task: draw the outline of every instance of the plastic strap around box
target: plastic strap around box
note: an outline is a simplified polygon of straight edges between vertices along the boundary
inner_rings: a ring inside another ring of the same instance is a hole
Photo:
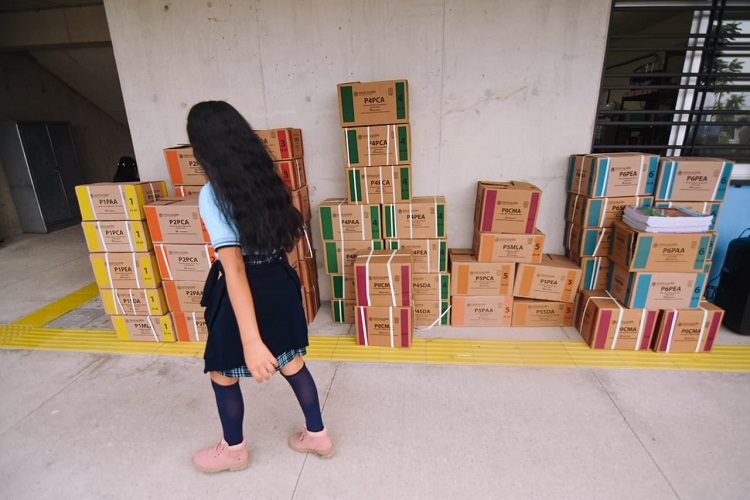
[[[389,317],[390,339],[390,347],[393,348],[394,346],[394,341],[393,320],[393,307],[389,307]]]
[[[608,228],[602,228],[601,227],[602,231],[597,241],[597,243],[594,249],[593,253],[594,257],[597,254],[605,235]]]
[[[596,285],[596,283],[600,269],[601,265],[601,257],[594,257],[593,263],[593,267],[590,278],[589,283],[590,289],[593,290]]]
[[[172,278],[172,272],[169,264],[168,257],[164,244],[157,244],[154,248],[158,248],[163,258],[164,266],[165,264],[167,274],[166,279],[171,280]]]
[[[612,344],[610,349],[615,349],[617,343],[619,339],[621,325],[624,313],[624,309],[615,298],[611,295],[609,291],[605,291],[611,300],[615,302],[615,304],[619,309],[619,314],[618,319],[616,324],[615,333]]]
[[[413,239],[413,224],[412,211],[413,203],[409,203],[409,220],[410,239]]]
[[[113,281],[111,273],[110,266],[109,253],[105,253],[104,255],[105,261],[105,268],[107,272],[109,286],[113,286]]]
[[[437,196],[434,196],[434,202],[435,224],[435,237],[438,238],[440,237],[439,232],[439,224],[438,207],[438,203]]]
[[[127,206],[126,197],[123,189],[123,185],[119,183],[118,188],[120,194],[122,205],[121,205],[123,209],[124,213],[124,217],[127,221],[131,219]]]
[[[347,127],[343,127],[344,133],[344,141],[346,149],[347,167],[351,167],[350,151],[349,144],[349,128]]]
[[[363,240],[366,240],[365,224],[364,207],[365,205],[360,204],[359,206],[360,210],[360,222],[362,237]]]
[[[159,339],[152,322],[152,316],[148,315],[146,318],[153,336],[154,336],[155,341],[159,342]]]
[[[97,230],[99,235],[99,239],[103,248],[105,252],[108,252],[109,250],[107,246],[101,226],[101,221],[95,221],[95,226]]]
[[[344,238],[344,234],[343,225],[342,219],[341,206],[344,202],[344,200],[342,200],[337,206],[338,219],[339,221],[340,238],[343,242]]]
[[[392,300],[392,306],[397,306],[396,298],[395,296],[394,281],[391,266],[392,260],[396,254],[397,250],[393,250],[387,262],[387,267],[389,282],[389,286],[391,294]]]
[[[392,198],[394,203],[396,203],[399,196],[398,197],[399,190],[397,189],[396,176],[396,168],[392,166],[390,166],[391,178]],[[382,185],[381,187],[381,193],[382,191]]]
[[[702,306],[697,307],[703,311],[703,318],[702,322],[699,336],[698,341],[696,345],[695,351],[696,353],[700,352],[700,348],[703,341],[706,323],[708,317],[708,313],[707,309],[703,308]]]
[[[371,248],[370,252],[368,253],[365,265],[365,279],[366,301],[366,305],[371,307],[371,300],[369,286],[369,278],[370,262],[373,255],[374,249]]]
[[[136,249],[134,241],[133,241],[131,233],[132,227],[130,222],[125,222],[125,230],[127,236],[130,249],[134,252],[138,251],[138,249]]]
[[[372,165],[371,158],[371,147],[370,130],[370,126],[367,126],[367,140],[368,148],[367,146],[368,157],[368,161],[367,165],[369,166]]]
[[[199,335],[197,322],[196,317],[196,312],[191,312],[192,316],[193,326],[195,334],[195,341],[199,341]]]
[[[383,166],[378,166],[379,178],[380,199],[380,203],[381,205],[385,203],[384,195],[383,178]],[[369,196],[368,198],[368,205],[369,203]],[[367,191],[369,192],[369,188]],[[395,198],[394,201],[395,203]]]
[[[646,319],[647,314],[647,310],[643,307],[640,325],[638,333],[636,345],[634,350],[640,350],[641,342],[642,342]]]
[[[438,317],[433,323],[426,327],[421,327],[416,329],[419,331],[424,331],[428,330],[442,322],[442,320],[445,316],[450,310],[452,306],[450,304]],[[442,300],[438,301],[438,303],[442,309]]]
[[[641,155],[641,159],[640,163],[639,172],[637,180],[636,199],[640,193],[641,183],[642,178],[643,174],[644,161],[645,159],[643,155]]]
[[[608,204],[608,198],[604,198],[603,200],[603,204],[601,208],[601,214],[599,222],[599,227],[604,227],[604,221],[606,217],[607,210]]]
[[[136,288],[142,288],[139,274],[140,268],[137,263],[136,257],[136,253],[132,253],[133,265],[133,272],[136,280],[136,284],[137,284]]]
[[[678,317],[678,310],[673,308],[672,312],[673,314],[672,319],[672,323],[669,331],[666,352],[670,352],[673,339],[674,331],[677,323]]]
[[[369,345],[368,341],[368,337],[367,324],[365,315],[364,311],[365,307],[358,307],[360,314],[360,323],[362,327],[362,330],[364,345],[367,346]]]
[[[129,289],[128,291],[130,298],[131,302],[131,306],[133,313],[133,315],[137,315],[138,314],[135,306],[135,302],[132,290],[133,289]]]

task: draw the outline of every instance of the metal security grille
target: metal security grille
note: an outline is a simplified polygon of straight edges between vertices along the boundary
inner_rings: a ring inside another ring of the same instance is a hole
[[[615,1],[613,5],[592,151],[596,152],[641,151],[671,156],[716,156],[733,160],[738,163],[750,163],[750,36],[750,1],[705,0],[701,1]]]

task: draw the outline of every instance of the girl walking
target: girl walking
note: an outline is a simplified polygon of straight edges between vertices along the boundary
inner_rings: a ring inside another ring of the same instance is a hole
[[[193,458],[196,468],[206,472],[244,469],[250,460],[243,432],[244,402],[239,383],[240,377],[253,377],[257,383],[268,381],[278,370],[291,386],[305,417],[305,428],[289,438],[289,445],[294,451],[328,457],[335,449],[323,424],[316,385],[302,358],[308,344],[307,325],[303,308],[299,278],[286,259],[286,252],[291,251],[303,231],[303,217],[292,204],[290,195],[277,173],[263,143],[240,113],[225,101],[206,101],[194,105],[188,115],[187,132],[196,158],[204,168],[209,182],[200,191],[199,209],[212,243],[218,255],[206,281],[202,303],[209,333],[204,356],[205,372],[209,373],[223,432],[217,445],[197,452]]]

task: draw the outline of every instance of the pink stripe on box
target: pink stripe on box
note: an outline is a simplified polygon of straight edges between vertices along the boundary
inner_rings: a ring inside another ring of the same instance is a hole
[[[494,211],[497,194],[496,190],[488,190],[486,193],[485,208],[484,215],[482,220],[481,231],[490,231],[492,230],[494,215]]]
[[[654,323],[657,316],[657,311],[648,311],[646,319],[646,323],[641,345],[638,349],[644,350],[649,348],[654,329]]]
[[[358,325],[357,334],[357,340],[359,345],[365,345],[365,341],[364,334],[366,326],[362,321],[367,322],[367,310],[368,309],[364,308],[364,315],[360,310],[360,308],[356,307],[354,313],[357,318],[357,327]]]
[[[358,266],[356,269],[356,287],[355,291],[356,303],[357,306],[368,306],[372,304],[367,303],[367,291],[369,284],[367,283],[367,279],[366,266]]]
[[[658,349],[660,351],[665,352],[667,349],[669,343],[670,337],[669,333],[671,329],[672,324],[676,319],[676,314],[673,312],[668,312],[662,329],[664,333],[662,337],[662,341]]]
[[[717,332],[721,322],[721,312],[715,312],[712,319],[708,337],[705,344],[704,351],[709,352],[712,348],[712,346]]]
[[[534,234],[534,224],[536,217],[538,209],[539,201],[539,193],[535,192],[532,192],[531,201],[529,209],[529,215],[527,220],[526,233],[529,234]]]
[[[409,347],[409,309],[403,308],[401,311],[401,347]]]
[[[612,313],[611,311],[603,311],[600,316],[599,328],[595,335],[595,340],[594,347],[598,349],[604,349],[606,344],[608,333],[610,321],[611,321]]]
[[[411,267],[407,265],[403,265],[401,268],[402,299],[403,303],[402,306],[410,306],[410,299],[411,289],[409,272]]]

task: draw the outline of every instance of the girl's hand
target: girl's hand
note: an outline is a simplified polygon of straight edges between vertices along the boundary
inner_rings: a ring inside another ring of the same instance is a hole
[[[263,342],[256,342],[243,348],[246,365],[256,382],[261,383],[265,380],[270,380],[271,376],[277,372],[278,361]]]

